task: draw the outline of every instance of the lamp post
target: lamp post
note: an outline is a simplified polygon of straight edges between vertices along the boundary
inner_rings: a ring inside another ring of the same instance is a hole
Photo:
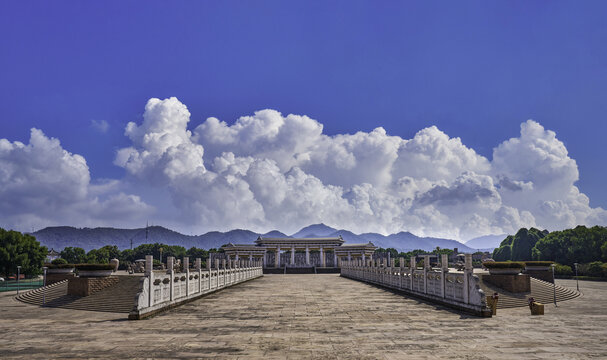
[[[575,270],[576,282],[576,286],[578,293],[579,291],[579,287],[578,270],[578,265],[579,265],[578,263],[574,263]]]
[[[17,266],[17,294],[19,294],[20,288],[19,280],[20,276],[20,272],[21,266]]]
[[[45,306],[45,302],[46,284],[46,279],[47,271],[48,267],[43,267],[43,305],[41,306]]]
[[[559,306],[557,304],[556,295],[556,291],[555,274],[555,269],[556,265],[554,263],[552,264],[551,264],[553,279],[553,298],[555,306],[555,307]]]

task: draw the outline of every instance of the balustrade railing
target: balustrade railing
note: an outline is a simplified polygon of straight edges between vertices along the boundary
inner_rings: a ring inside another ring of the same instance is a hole
[[[146,257],[146,273],[140,283],[140,291],[136,295],[134,307],[129,315],[129,319],[140,319],[153,313],[208,293],[252,279],[263,276],[263,269],[260,262],[251,262],[243,260],[229,262],[229,268],[224,261],[221,269],[217,260],[215,268],[202,269],[198,258],[196,262],[196,268],[192,270],[188,269],[188,262],[187,257],[184,261],[185,272],[177,272],[173,270],[173,259],[168,258],[169,270],[165,271],[151,271],[151,257]]]
[[[389,265],[386,261],[380,261],[368,260],[364,262],[360,259],[342,262],[341,275],[345,277],[370,283],[397,290],[462,310],[482,316],[491,316],[491,312],[487,307],[485,294],[480,288],[479,278],[473,274],[471,256],[467,255],[466,260],[466,266],[463,272],[450,271],[447,265],[447,258],[443,255],[442,260],[443,266],[437,269],[429,267],[429,258],[425,258],[423,269],[416,268],[416,257],[411,257],[410,267],[404,267],[404,258],[399,259],[401,266],[395,267],[393,263]]]

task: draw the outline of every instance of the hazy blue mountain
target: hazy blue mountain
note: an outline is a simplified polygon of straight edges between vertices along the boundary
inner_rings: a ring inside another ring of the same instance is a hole
[[[506,234],[499,235],[487,235],[471,239],[465,242],[466,246],[470,247],[474,249],[493,249],[499,247],[500,243],[509,235]]]
[[[433,250],[437,247],[451,249],[457,248],[461,252],[471,252],[475,250],[455,240],[438,238],[424,237],[419,237],[409,232],[402,232],[385,236],[381,234],[373,233],[366,233],[358,235],[346,230],[339,230],[327,235],[333,237],[342,236],[346,244],[359,243],[366,243],[371,242],[378,247],[387,248],[394,248],[400,251],[407,251],[416,249],[420,249],[429,251]]]
[[[290,236],[295,238],[310,237],[322,237],[329,236],[337,230],[322,223],[318,224],[314,224],[303,228],[300,231]]]
[[[261,237],[275,238],[279,238],[290,237],[280,231],[274,230],[260,236],[263,236]]]
[[[60,227],[49,227],[33,233],[37,240],[50,249],[60,250],[68,246],[83,248],[87,251],[107,245],[116,245],[120,250],[130,248],[131,244],[135,247],[141,244],[158,242],[170,245],[179,245],[187,248],[194,247],[207,249],[220,247],[226,243],[243,244],[252,244],[259,236],[270,237],[289,237],[283,233],[276,230],[263,234],[259,234],[245,229],[237,229],[226,232],[213,231],[200,235],[185,235],[160,226],[152,226],[148,228],[130,229],[102,228],[78,228],[62,226]],[[391,247],[401,251],[420,249],[431,251],[438,247],[451,249],[456,248],[462,252],[473,252],[478,248],[467,246],[455,240],[417,236],[409,232],[402,232],[385,236],[381,234],[373,233],[356,234],[344,229],[338,230],[322,224],[316,224],[305,227],[296,233],[292,237],[334,237],[341,236],[346,243],[366,243],[370,241],[378,247],[386,248]]]
[[[131,247],[131,239],[133,247],[146,243],[162,243],[170,245],[178,245],[189,248],[194,246],[200,248],[217,248],[228,243],[252,244],[260,234],[247,230],[236,229],[224,233],[215,231],[195,236],[185,235],[160,226],[152,226],[148,228],[132,229],[98,228],[78,228],[62,226],[63,227],[48,227],[33,233],[37,240],[50,249],[60,250],[68,246],[83,248],[87,251],[107,245],[116,245],[120,249],[126,249]]]

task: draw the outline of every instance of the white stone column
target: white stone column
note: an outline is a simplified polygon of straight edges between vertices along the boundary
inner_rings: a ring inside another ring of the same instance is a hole
[[[366,260],[365,253],[363,250],[362,255],[362,259],[363,263],[367,264],[366,263]]]
[[[239,259],[239,254],[240,253],[236,252],[235,259],[237,262]]]
[[[321,265],[322,268],[323,266],[323,269],[326,265],[324,253],[322,245],[320,248]]]
[[[309,265],[310,265],[310,255],[309,248],[306,244],[305,252],[306,250],[306,264]]]
[[[249,262],[251,263],[253,260],[253,256],[252,251],[249,255]]]
[[[275,259],[275,266],[277,269],[280,265],[280,246],[277,246],[277,248],[275,254],[276,254]]]
[[[290,258],[291,256],[290,264],[293,265],[295,264],[295,248],[296,247],[292,246],[291,251]]]
[[[334,267],[338,267],[337,261],[337,257],[336,250],[334,247],[333,251],[334,257],[334,263],[333,261]]]
[[[350,263],[351,259],[351,253],[349,250],[347,253],[348,257],[348,260]]]

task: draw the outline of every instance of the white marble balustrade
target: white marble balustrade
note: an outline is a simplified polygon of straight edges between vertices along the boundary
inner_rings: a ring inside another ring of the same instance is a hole
[[[482,316],[491,316],[486,304],[486,298],[484,292],[480,289],[479,278],[473,274],[471,255],[466,255],[466,269],[462,272],[450,271],[446,265],[447,260],[444,255],[441,260],[445,265],[438,269],[429,267],[429,258],[425,257],[423,269],[418,268],[414,256],[411,260],[412,267],[404,267],[404,258],[399,259],[401,266],[395,267],[393,262],[389,264],[376,262],[371,260],[367,261],[358,260],[342,262],[341,276],[382,286],[393,289],[451,307]]]
[[[262,262],[246,261],[234,261],[228,264],[224,263],[220,266],[217,261],[215,268],[202,269],[198,258],[196,262],[196,269],[192,270],[187,268],[188,260],[184,258],[185,272],[174,272],[173,267],[173,259],[168,259],[169,271],[152,271],[152,256],[146,256],[146,273],[140,283],[140,292],[135,296],[133,309],[129,315],[129,319],[140,319],[167,308],[175,306],[208,293],[259,277],[263,276]]]

